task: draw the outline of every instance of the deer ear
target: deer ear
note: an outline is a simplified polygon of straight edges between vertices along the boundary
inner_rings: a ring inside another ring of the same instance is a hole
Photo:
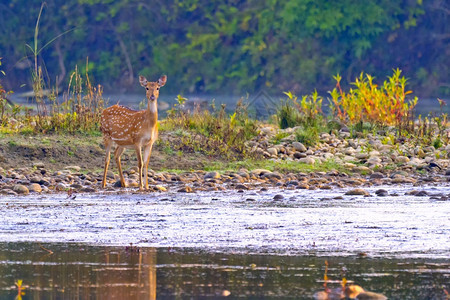
[[[162,75],[158,80],[158,85],[160,86],[164,86],[167,80],[167,76],[166,75]]]
[[[139,81],[141,85],[141,86],[146,87],[148,82],[146,78],[142,76],[139,76]]]

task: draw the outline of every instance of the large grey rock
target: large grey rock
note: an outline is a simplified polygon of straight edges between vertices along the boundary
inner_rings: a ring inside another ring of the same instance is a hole
[[[293,142],[292,145],[296,151],[301,152],[306,152],[307,150],[307,149],[302,143],[298,142]]]

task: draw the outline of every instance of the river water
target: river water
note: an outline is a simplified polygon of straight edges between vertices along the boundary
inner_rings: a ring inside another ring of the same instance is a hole
[[[372,291],[382,293],[392,299],[445,299],[445,291],[450,291],[450,201],[441,201],[439,196],[450,194],[450,186],[427,186],[413,189],[426,190],[430,196],[418,197],[405,195],[412,187],[397,187],[385,186],[390,196],[376,197],[373,189],[368,189],[372,197],[344,196],[346,189],[337,189],[332,191],[280,190],[183,194],[177,193],[139,193],[82,195],[41,195],[21,197],[0,197],[0,299],[11,299],[17,292],[13,282],[22,279],[27,288],[24,299],[64,299],[75,298],[130,299],[219,298],[230,293],[230,298],[279,299],[312,299],[315,292],[322,290],[325,262],[329,263],[328,287],[338,287],[343,277]],[[282,195],[284,199],[274,200],[275,195]]]

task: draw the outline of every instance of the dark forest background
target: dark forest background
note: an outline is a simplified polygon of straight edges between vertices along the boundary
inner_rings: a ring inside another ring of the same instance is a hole
[[[415,94],[423,97],[450,96],[450,32],[449,28],[450,3],[444,0],[407,0],[403,1],[381,0],[356,1],[352,0],[329,1],[323,0],[246,0],[213,1],[205,0],[120,0],[47,0],[40,21],[37,50],[50,42],[39,54],[39,63],[46,72],[47,86],[67,86],[70,75],[77,65],[79,70],[85,71],[87,58],[91,81],[103,85],[107,91],[130,91],[140,88],[136,77],[140,74],[153,78],[166,73],[169,78],[167,86],[168,93],[185,93],[241,95],[264,90],[274,94],[290,90],[298,94],[306,94],[316,89],[320,92],[330,91],[334,85],[333,75],[339,73],[347,84],[364,71],[383,81],[396,67],[402,70]],[[28,43],[33,49],[36,22],[42,2],[26,0],[3,0],[0,4],[0,55],[6,76],[2,76],[3,85],[15,91],[30,90],[34,59]]]

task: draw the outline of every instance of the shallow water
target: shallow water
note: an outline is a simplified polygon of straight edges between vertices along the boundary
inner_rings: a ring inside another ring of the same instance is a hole
[[[392,194],[396,192],[399,196],[376,197],[344,196],[346,189],[329,191],[289,190],[249,191],[242,193],[233,191],[223,192],[187,194],[177,193],[160,193],[111,195],[103,194],[87,195],[79,194],[72,197],[65,195],[40,195],[24,197],[1,197],[0,241],[7,242],[85,243],[96,245],[109,245],[124,246],[130,244],[149,247],[193,247],[210,251],[232,250],[247,253],[273,253],[299,255],[352,255],[363,252],[370,256],[450,258],[450,201],[441,201],[427,197],[404,196],[405,192],[413,188],[384,187]],[[450,194],[450,187],[420,187],[430,193]],[[283,200],[273,200],[276,193],[284,196]],[[368,189],[372,196],[376,189]],[[343,199],[332,199],[341,195]]]
[[[133,194],[133,189],[122,195],[113,194],[41,195],[0,198],[0,299],[13,299],[18,292],[13,283],[20,278],[27,287],[24,299],[60,299],[83,298],[114,299],[186,299],[220,298],[223,293],[231,293],[229,298],[277,299],[292,298],[311,299],[315,292],[322,290],[325,262],[329,263],[328,286],[337,288],[343,276],[368,290],[384,294],[391,299],[445,299],[445,289],[450,292],[450,201],[441,201],[436,197],[404,196],[405,192],[413,189],[426,191],[430,194],[450,194],[450,186],[428,187],[384,187],[391,196],[375,197],[375,190],[381,187],[367,189],[372,197],[344,196],[346,188],[329,191],[289,190],[247,191],[243,193],[235,191],[190,194],[172,193]],[[274,195],[282,195],[284,199],[274,200]]]

